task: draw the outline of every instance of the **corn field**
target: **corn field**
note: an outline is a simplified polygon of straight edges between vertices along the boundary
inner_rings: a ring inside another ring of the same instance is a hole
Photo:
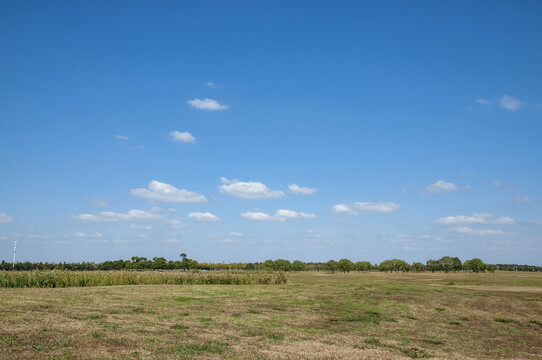
[[[220,272],[192,273],[166,272],[104,271],[77,272],[69,271],[30,271],[14,272],[2,271],[0,275],[0,287],[5,288],[56,288],[125,285],[180,285],[205,284],[228,285],[248,285],[281,284],[286,283],[287,277],[283,272]]]

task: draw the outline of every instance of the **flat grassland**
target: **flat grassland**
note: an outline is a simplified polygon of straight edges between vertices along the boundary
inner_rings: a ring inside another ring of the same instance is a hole
[[[278,285],[148,285],[66,288],[30,288],[0,289],[0,359],[393,359],[426,358],[457,359],[542,359],[542,273],[498,272],[494,274],[440,273],[405,274],[365,273],[336,274],[303,272],[289,275],[287,283]]]

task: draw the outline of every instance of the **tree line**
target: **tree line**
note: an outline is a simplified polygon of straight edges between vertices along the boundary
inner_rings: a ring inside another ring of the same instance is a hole
[[[483,272],[493,272],[497,270],[512,271],[542,271],[542,267],[538,266],[509,264],[486,264],[480,259],[476,258],[462,262],[459,258],[446,256],[436,260],[430,259],[424,264],[416,261],[411,264],[399,259],[386,260],[377,265],[367,261],[360,261],[354,262],[348,259],[342,259],[338,261],[332,260],[325,262],[303,262],[299,260],[290,261],[285,259],[267,260],[263,262],[235,263],[220,263],[200,262],[189,258],[184,253],[180,255],[180,260],[168,260],[163,257],[155,257],[151,259],[144,257],[133,256],[130,260],[123,260],[107,261],[99,263],[89,262],[64,262],[60,263],[48,262],[17,262],[13,268],[12,263],[1,260],[0,265],[0,270],[62,270],[81,271],[104,270],[204,270],[261,270],[290,272],[309,271],[349,272],[353,271],[362,272],[376,271],[389,272],[450,272],[465,271],[478,273]]]

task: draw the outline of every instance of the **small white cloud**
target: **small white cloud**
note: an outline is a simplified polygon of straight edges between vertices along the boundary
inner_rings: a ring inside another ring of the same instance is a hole
[[[443,180],[438,180],[436,183],[426,186],[426,192],[430,194],[435,194],[445,192],[449,192],[457,190],[457,186],[451,182],[447,182]]]
[[[222,86],[223,85],[219,85],[213,82],[207,82],[206,81],[205,86],[213,88],[221,88]]]
[[[87,234],[80,232],[76,232],[76,233],[72,235],[79,238],[102,238],[103,236],[102,234],[98,232],[94,232],[93,234]]]
[[[0,224],[5,224],[10,223],[14,221],[14,217],[8,216],[8,215],[4,213],[0,213]]]
[[[146,230],[152,230],[152,226],[148,226],[138,225],[133,224],[129,226],[133,229]]]
[[[477,103],[485,105],[490,105],[491,103],[490,101],[480,98],[478,98],[474,101]]]
[[[126,240],[113,240],[113,243],[120,243],[118,244],[124,243],[128,243],[128,241]]]
[[[504,235],[507,233],[501,230],[487,229],[476,229],[468,227],[458,227],[453,229],[455,231],[462,234],[471,235],[487,236],[490,235]]]
[[[529,204],[534,202],[534,200],[533,199],[529,197],[524,197],[518,196],[514,198],[513,197],[512,201],[517,204]]]
[[[225,178],[220,178],[224,185],[218,186],[221,193],[230,195],[238,198],[251,199],[259,199],[280,198],[285,196],[284,192],[277,190],[270,190],[267,186],[262,183],[258,182],[242,182],[234,180],[229,180]]]
[[[6,236],[2,235],[1,237],[0,235],[0,240],[6,240],[9,238]]]
[[[262,212],[246,212],[239,215],[243,218],[248,220],[257,221],[272,221],[273,219],[271,216]]]
[[[356,215],[359,213],[358,212],[351,208],[351,206],[344,204],[335,204],[332,209],[332,213],[341,214],[345,214]]]
[[[188,132],[181,132],[174,130],[176,131],[172,131],[169,133],[170,137],[173,141],[187,143],[195,143],[196,141],[195,137],[193,136]]]
[[[282,222],[293,219],[312,219],[316,218],[316,215],[311,213],[296,212],[291,210],[280,209],[275,212],[273,216],[260,212],[246,212],[239,215],[243,218],[254,221],[277,221]]]
[[[231,237],[242,237],[245,235],[239,232],[230,232],[229,235]]]
[[[167,243],[180,243],[183,241],[176,239],[168,239],[164,241]]]
[[[56,240],[52,242],[55,244],[70,244],[70,241],[62,240]]]
[[[148,189],[140,188],[130,190],[130,194],[148,201],[171,202],[206,202],[207,200],[204,196],[196,192],[188,191],[184,189],[178,189],[169,184],[163,183],[153,180],[148,184]]]
[[[311,195],[317,192],[317,189],[315,188],[303,187],[299,186],[296,184],[289,184],[288,187],[290,193],[296,194]]]
[[[123,135],[115,135],[115,138],[119,140],[125,140],[125,141],[130,139],[130,137]]]
[[[206,98],[202,100],[195,98],[197,99],[190,100],[187,102],[191,107],[202,110],[216,111],[217,110],[225,110],[229,108],[229,106],[224,104],[221,104],[217,101],[212,99]]]
[[[439,225],[452,226],[463,225],[486,224],[508,225],[516,223],[512,218],[508,217],[495,218],[495,216],[491,214],[485,213],[473,213],[472,216],[457,215],[459,216],[451,216],[440,218],[433,220],[433,222]]]
[[[231,243],[235,242],[231,239],[227,238],[222,240],[221,241],[221,242],[226,243]]]
[[[90,204],[91,203],[97,206],[102,208],[106,208],[108,205],[106,201],[101,199],[93,198],[95,199],[90,200]]]
[[[134,236],[138,238],[146,238],[149,236],[145,234],[135,234]]]
[[[197,221],[208,222],[213,222],[220,221],[220,218],[213,214],[209,212],[201,213],[203,212],[192,212],[186,217],[193,219]]]
[[[499,99],[500,105],[501,107],[506,109],[510,111],[516,111],[518,110],[525,105],[525,104],[521,102],[518,98],[509,96],[508,95],[504,95]]]
[[[402,207],[400,205],[392,202],[382,202],[378,203],[374,202],[352,202],[354,203],[338,204],[333,206],[332,211],[334,213],[343,213],[353,215],[357,215],[359,211],[363,211],[388,212],[393,212],[398,210]]]

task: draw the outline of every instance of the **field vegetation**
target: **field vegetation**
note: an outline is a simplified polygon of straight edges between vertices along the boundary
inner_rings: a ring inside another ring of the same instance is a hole
[[[0,288],[0,358],[5,359],[399,359],[422,358],[459,359],[540,359],[542,354],[542,273],[498,271],[494,273],[452,272],[362,272],[338,273],[305,271],[288,273],[288,282],[274,285],[210,285],[204,284],[51,288]]]

